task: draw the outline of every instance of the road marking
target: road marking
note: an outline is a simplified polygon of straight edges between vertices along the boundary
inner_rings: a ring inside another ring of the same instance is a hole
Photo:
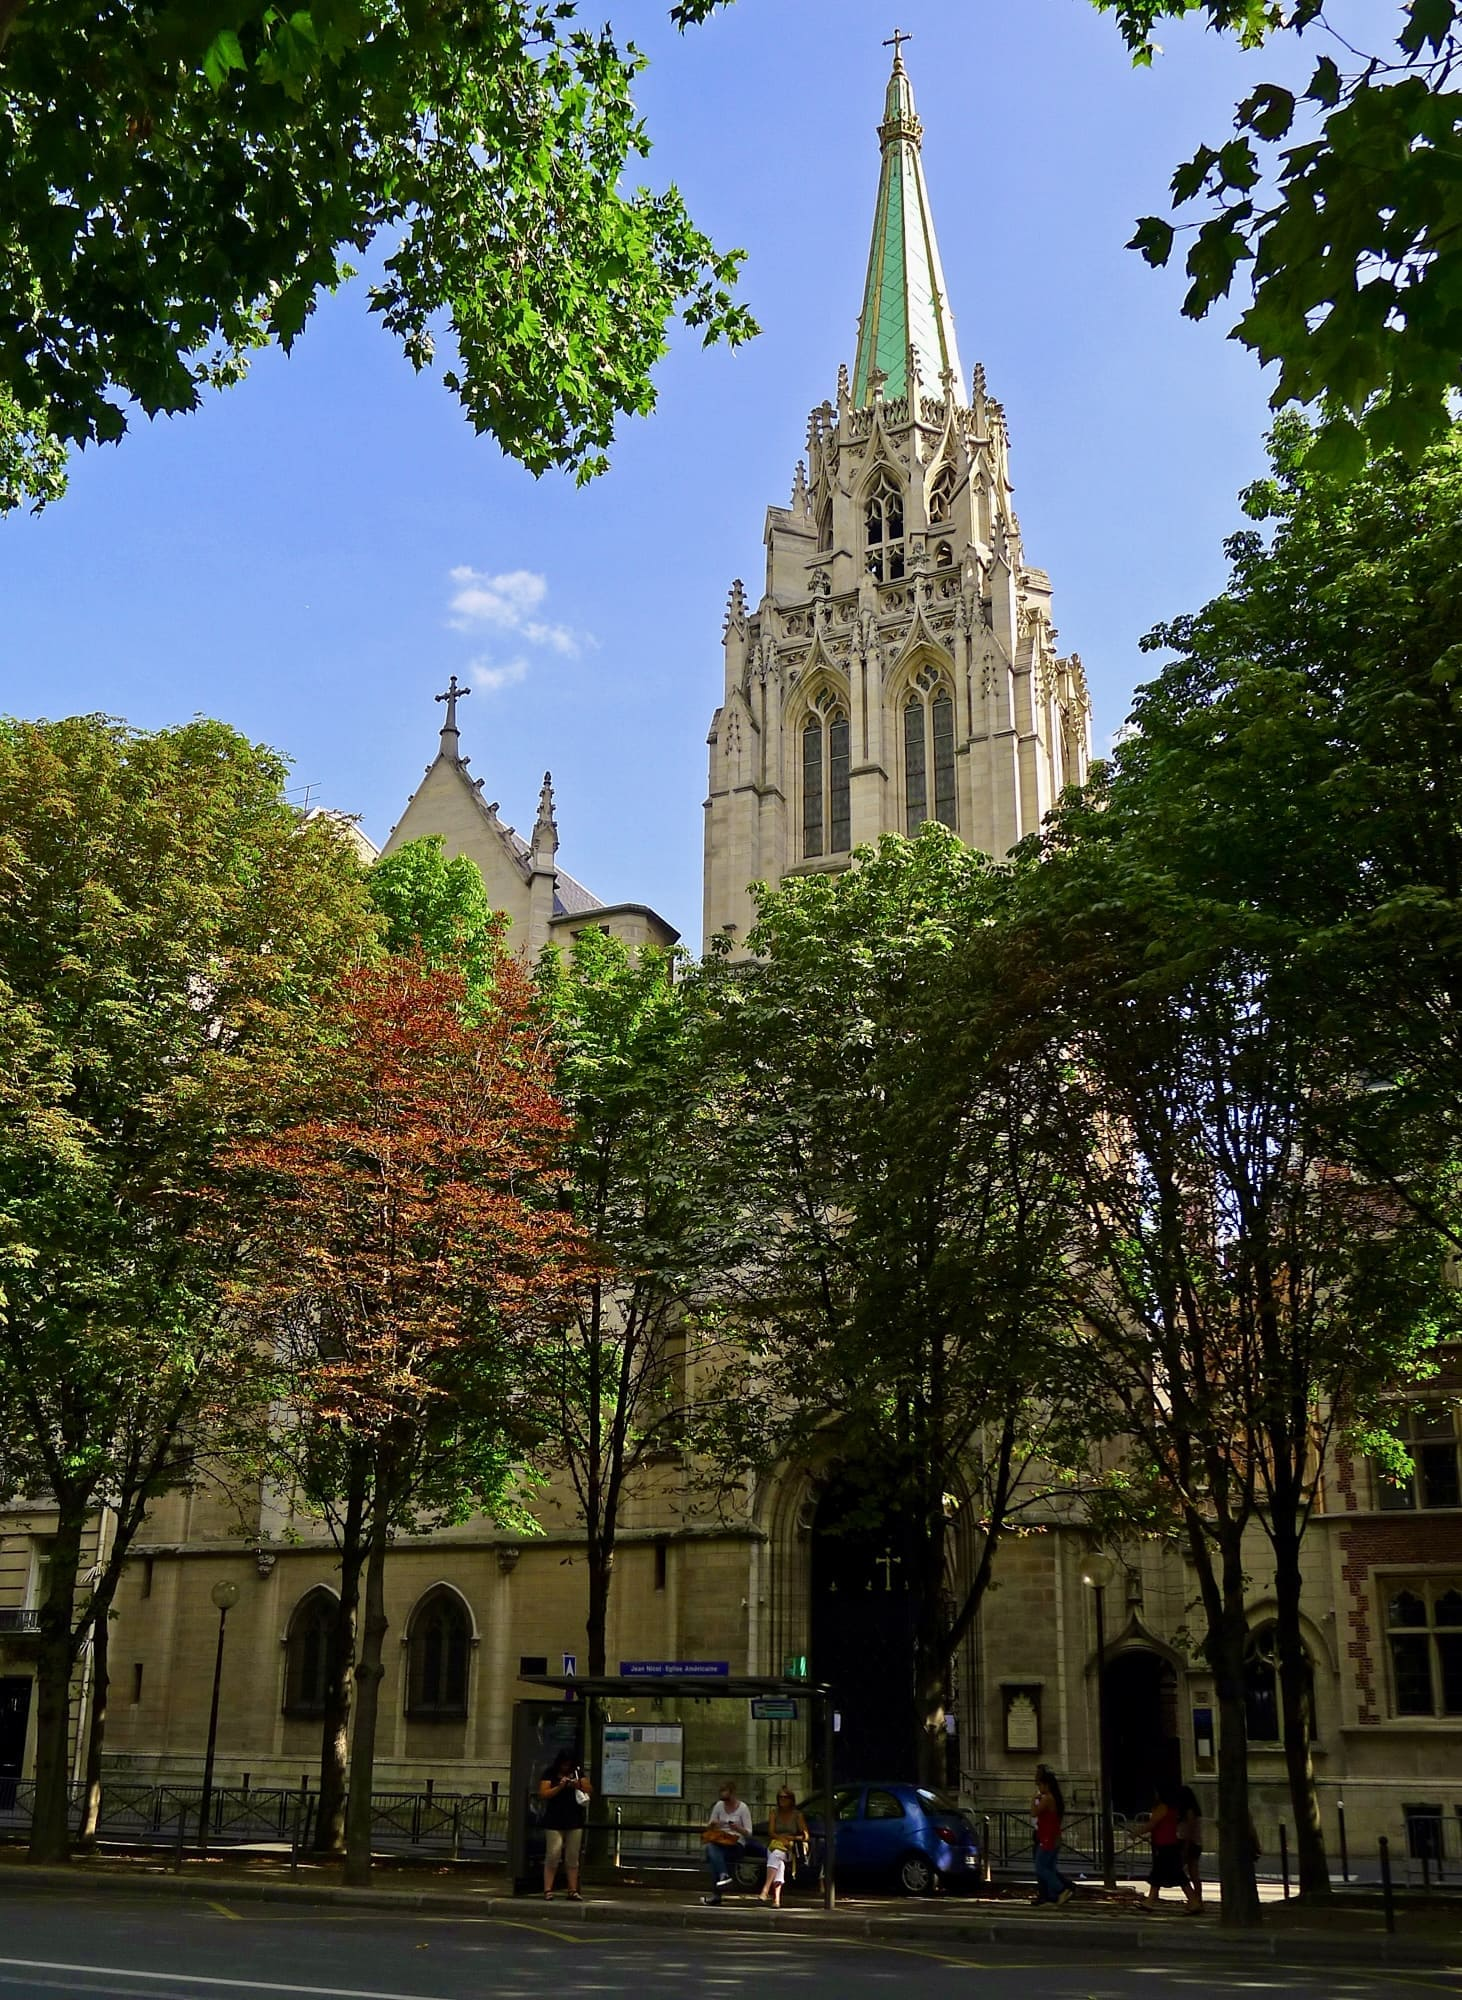
[[[240,1915],[222,1902],[210,1901],[207,1906],[232,1921],[242,1921]]]
[[[0,1957],[0,1966],[35,1972],[58,1972],[181,1986],[311,1996],[316,2000],[442,2000],[442,1996],[281,1983],[254,1978],[240,1979],[180,1972],[167,1972],[81,1963],[59,1962]]]

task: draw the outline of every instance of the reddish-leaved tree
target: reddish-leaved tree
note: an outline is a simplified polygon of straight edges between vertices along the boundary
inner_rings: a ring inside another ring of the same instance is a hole
[[[585,1255],[562,1196],[563,1114],[554,1094],[552,1060],[526,979],[502,953],[486,998],[472,1003],[461,974],[409,955],[365,965],[346,982],[330,1050],[301,1113],[280,1130],[235,1149],[236,1171],[265,1178],[273,1196],[242,1296],[287,1360],[291,1400],[301,1421],[331,1429],[366,1465],[364,1610],[358,1651],[346,1818],[347,1880],[365,1881],[370,1873],[371,1789],[385,1635],[384,1564],[391,1531],[411,1519],[449,1519],[499,1502],[540,1435],[537,1373]]]

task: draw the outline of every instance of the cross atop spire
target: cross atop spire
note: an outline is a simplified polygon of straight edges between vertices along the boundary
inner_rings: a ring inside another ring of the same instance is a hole
[[[442,729],[443,739],[449,734],[458,735],[456,712],[457,701],[470,695],[472,691],[471,686],[459,686],[455,673],[450,676],[448,689],[434,697],[435,701],[446,704],[446,714]]]
[[[898,29],[886,44],[895,50],[880,135],[882,162],[852,388],[854,404],[866,407],[873,401],[874,376],[882,370],[885,400],[893,401],[910,392],[909,355],[913,350],[923,382],[933,383],[953,374],[963,400],[962,373],[921,162],[922,129],[901,51],[908,32]]]

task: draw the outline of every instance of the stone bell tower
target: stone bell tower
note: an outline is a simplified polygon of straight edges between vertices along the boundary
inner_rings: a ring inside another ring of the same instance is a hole
[[[1079,657],[1058,655],[1048,575],[1027,563],[1011,498],[1007,421],[978,364],[966,391],[925,185],[912,89],[897,42],[880,132],[881,172],[853,376],[840,366],[836,401],[810,413],[806,460],[796,465],[790,505],[766,511],[766,586],[755,606],[734,582],[725,619],[725,695],[711,726],[704,868],[705,944],[722,932],[740,944],[751,921],[750,883],[847,867],[852,850],[888,831],[913,834],[926,818],[942,821],[972,845],[998,856],[1037,828],[1065,785],[1085,779],[1090,753],[1090,707]]]

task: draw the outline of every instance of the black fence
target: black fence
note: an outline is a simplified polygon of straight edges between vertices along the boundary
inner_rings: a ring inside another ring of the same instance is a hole
[[[498,1858],[507,1853],[508,1803],[506,1792],[449,1793],[432,1790],[419,1792],[379,1792],[372,1795],[372,1840],[379,1851]],[[197,1783],[157,1784],[114,1779],[104,1784],[96,1833],[101,1842],[144,1847],[199,1843],[202,1788]],[[286,1789],[215,1786],[209,1804],[208,1846],[308,1848],[314,1831],[319,1796],[303,1788]],[[0,1780],[0,1838],[26,1838],[33,1813],[35,1787],[31,1782]],[[71,1787],[70,1816],[73,1829],[80,1829],[84,1788]]]

